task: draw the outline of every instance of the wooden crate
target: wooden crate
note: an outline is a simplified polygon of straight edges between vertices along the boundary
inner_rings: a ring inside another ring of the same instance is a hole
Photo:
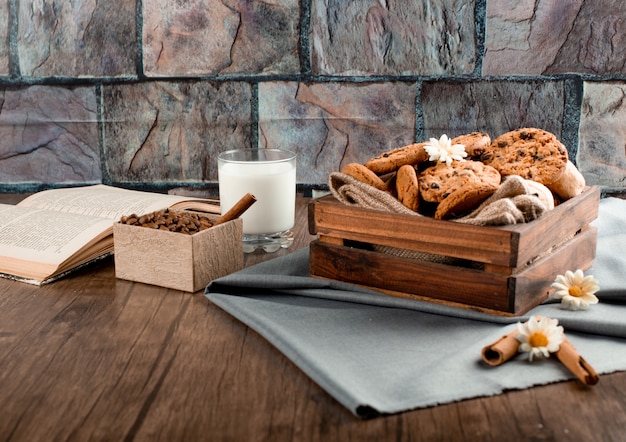
[[[586,269],[593,263],[596,251],[597,229],[589,223],[597,218],[600,193],[598,187],[589,187],[582,194],[559,205],[536,220],[525,224],[493,227],[475,226],[408,215],[403,215],[346,206],[330,195],[311,202],[309,206],[309,230],[320,237],[310,245],[310,271],[312,276],[347,282],[371,288],[389,295],[438,302],[503,315],[518,315],[526,312],[546,299],[552,292],[551,285],[557,275],[569,270]],[[436,260],[404,255],[417,252],[426,253]],[[436,262],[439,257],[445,262]]]

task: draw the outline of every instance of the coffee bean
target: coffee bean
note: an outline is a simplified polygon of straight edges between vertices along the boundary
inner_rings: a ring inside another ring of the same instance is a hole
[[[209,218],[193,212],[177,212],[167,209],[139,216],[135,214],[120,217],[120,223],[130,225],[169,231],[191,234],[204,230],[213,226],[213,221]]]

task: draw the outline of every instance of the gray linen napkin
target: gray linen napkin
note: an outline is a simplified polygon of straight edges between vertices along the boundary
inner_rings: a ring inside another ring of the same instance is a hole
[[[340,403],[360,417],[394,413],[477,397],[495,395],[509,389],[519,389],[575,378],[572,374],[553,357],[530,363],[521,355],[498,367],[489,367],[481,361],[481,349],[515,328],[515,324],[535,314],[557,318],[578,351],[600,374],[626,370],[626,260],[621,250],[626,244],[626,201],[614,198],[601,200],[599,217],[594,223],[598,228],[598,252],[593,267],[585,274],[593,274],[600,283],[599,304],[591,306],[590,310],[573,312],[562,309],[550,299],[521,318],[497,316],[431,303],[391,297],[355,285],[309,277],[308,248],[252,267],[211,282],[204,293],[209,300],[262,335]]]

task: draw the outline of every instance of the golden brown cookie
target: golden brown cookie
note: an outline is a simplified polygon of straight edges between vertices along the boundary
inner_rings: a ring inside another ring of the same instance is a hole
[[[548,185],[557,181],[565,171],[568,159],[568,154],[564,145],[551,133],[541,129],[533,128],[522,128],[502,135],[496,138],[480,157],[482,162],[495,168],[504,176],[513,175],[518,175],[523,178],[533,180],[545,185]]]
[[[491,144],[491,140],[490,136],[484,133],[480,132],[473,132],[468,134],[458,136],[452,139],[451,142],[453,144],[461,144],[465,146],[465,150],[469,158],[479,157]]]
[[[346,174],[356,179],[357,180],[370,185],[380,190],[385,191],[389,191],[389,187],[382,179],[369,169],[363,165],[358,163],[350,163],[342,168],[341,172]]]
[[[423,142],[400,147],[381,154],[367,161],[364,165],[373,172],[379,175],[384,174],[398,170],[402,165],[414,165],[427,160],[429,156],[424,148],[427,143]]]
[[[586,182],[583,176],[572,162],[568,161],[564,172],[558,180],[552,183],[548,184],[548,188],[558,195],[560,197],[565,200],[572,198],[582,193],[586,186]]]
[[[412,210],[417,212],[419,207],[419,190],[416,169],[411,165],[403,165],[398,169],[396,177],[396,186],[397,198],[403,205]]]
[[[421,199],[438,204],[434,215],[435,219],[446,219],[460,216],[472,210],[500,187],[501,174],[495,169],[480,162],[479,161],[454,161],[449,167],[444,163],[439,163],[422,171],[418,178]]]

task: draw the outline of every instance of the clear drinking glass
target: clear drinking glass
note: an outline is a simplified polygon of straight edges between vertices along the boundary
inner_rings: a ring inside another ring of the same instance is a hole
[[[218,155],[218,174],[220,202],[222,214],[226,212],[246,194],[250,193],[255,196],[256,202],[242,215],[244,252],[249,253],[259,248],[269,253],[290,247],[293,242],[293,229],[295,216],[296,176],[296,153],[287,150],[258,148],[260,149],[240,149],[223,152]]]

